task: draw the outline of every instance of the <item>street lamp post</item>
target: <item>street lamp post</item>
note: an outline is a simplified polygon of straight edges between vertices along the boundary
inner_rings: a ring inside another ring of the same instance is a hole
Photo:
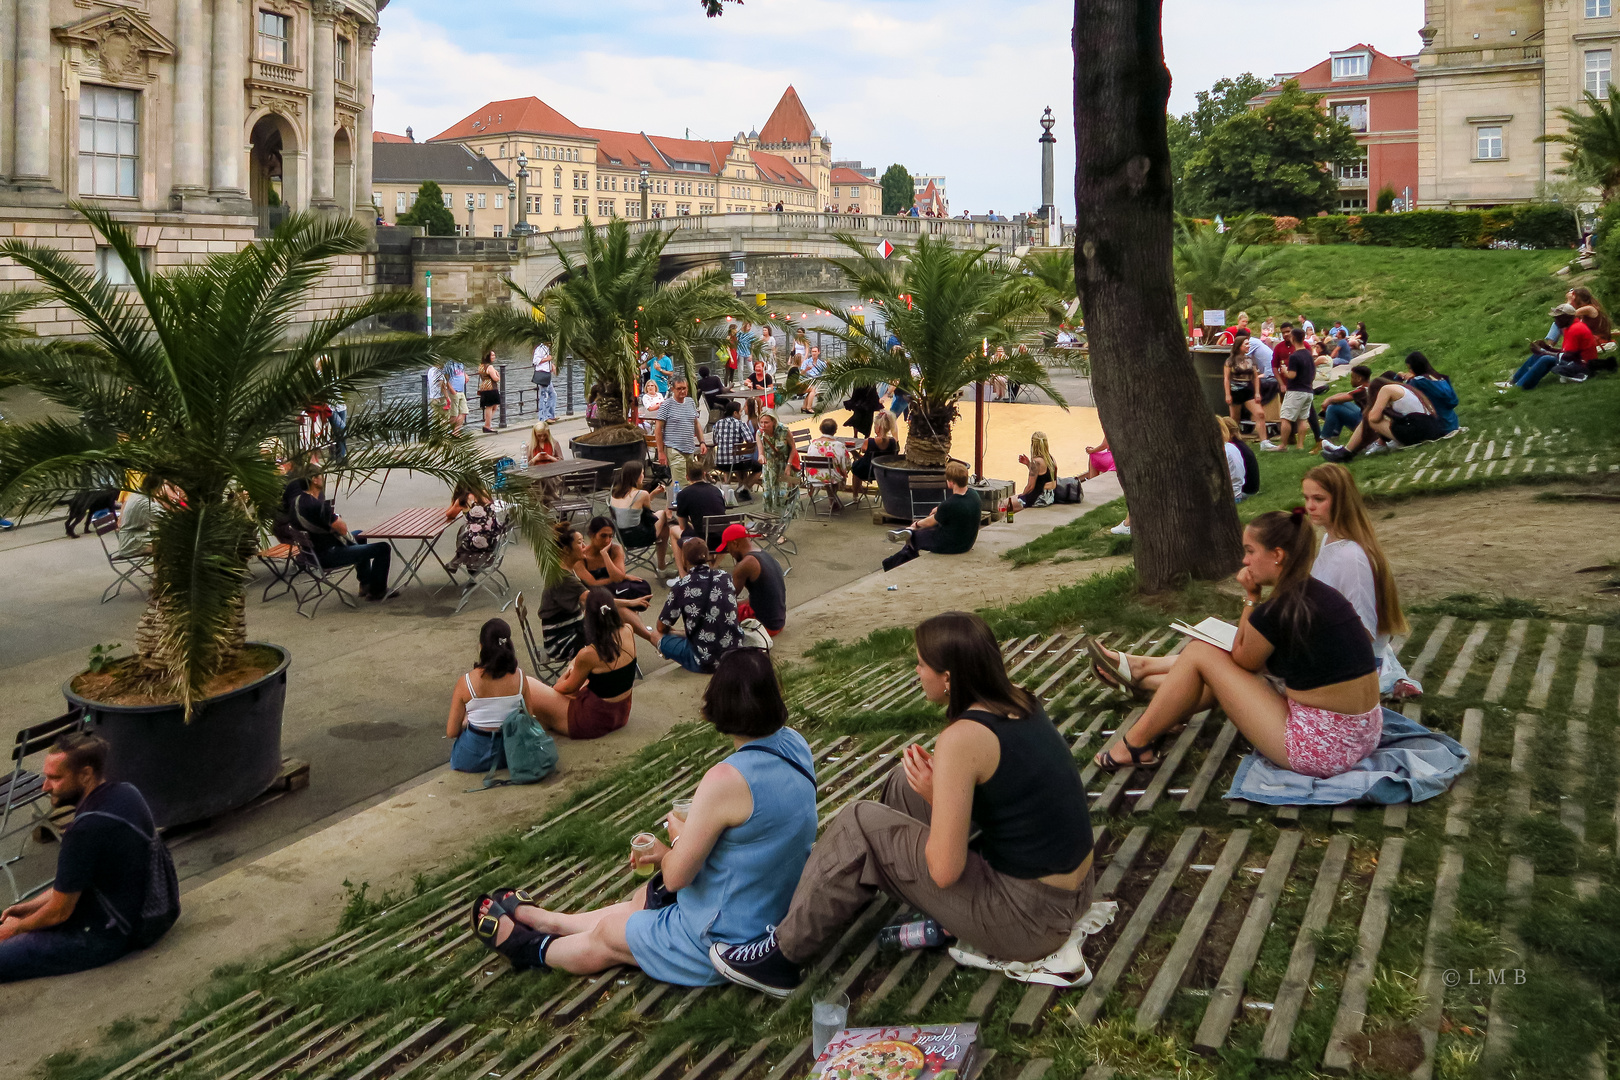
[[[1039,139],[1041,148],[1042,190],[1041,216],[1047,232],[1046,243],[1055,246],[1061,242],[1060,238],[1054,239],[1052,234],[1056,230],[1057,218],[1055,203],[1055,172],[1054,161],[1055,137],[1051,134],[1056,122],[1051,109],[1048,105],[1039,122],[1044,134]]]
[[[509,210],[507,227],[508,235],[515,235],[514,224],[516,212],[517,185],[515,180],[509,180],[508,189],[508,204]]]
[[[468,238],[475,236],[474,225],[475,199],[474,193],[468,192],[466,195],[466,208],[468,216],[468,222],[466,234]]]
[[[641,218],[645,221],[649,216],[649,193],[650,189],[649,178],[649,170],[647,164],[641,164],[639,179],[639,187],[641,198]]]
[[[528,160],[525,152],[520,151],[517,159],[518,165],[516,188],[518,203],[518,221],[511,231],[514,237],[525,237],[531,235],[535,230],[527,221],[526,187],[529,177],[527,168]]]

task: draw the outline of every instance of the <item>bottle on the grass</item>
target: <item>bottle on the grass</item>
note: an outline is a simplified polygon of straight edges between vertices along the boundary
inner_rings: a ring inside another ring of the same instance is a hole
[[[910,950],[938,947],[947,943],[952,938],[934,919],[919,913],[909,917],[904,921],[886,926],[877,934],[880,947]]]

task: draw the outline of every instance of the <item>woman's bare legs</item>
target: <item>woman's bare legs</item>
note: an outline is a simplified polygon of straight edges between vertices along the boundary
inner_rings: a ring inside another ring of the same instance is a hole
[[[576,974],[589,974],[599,972],[615,965],[636,963],[627,943],[626,925],[630,916],[645,907],[645,886],[641,886],[630,900],[589,912],[571,913],[552,912],[535,906],[525,905],[519,908],[516,917],[524,926],[542,933],[560,935],[546,948],[546,966]],[[505,941],[513,929],[512,919],[502,916],[494,939],[497,946]]]
[[[1251,398],[1245,403],[1254,425],[1254,434],[1264,441],[1267,437],[1266,423],[1263,408],[1259,402],[1257,392],[1256,396]]]
[[[1287,701],[1261,677],[1240,667],[1227,651],[1195,639],[1175,659],[1173,665],[1139,719],[1124,737],[1133,747],[1146,747],[1170,728],[1217,702],[1238,730],[1266,757],[1285,769],[1288,764],[1286,741]],[[1130,764],[1129,751],[1116,744],[1107,754],[1120,764]]]
[[[569,736],[568,725],[568,712],[571,699],[553,688],[535,679],[529,690],[536,697],[532,703],[537,719],[545,729],[565,736]]]

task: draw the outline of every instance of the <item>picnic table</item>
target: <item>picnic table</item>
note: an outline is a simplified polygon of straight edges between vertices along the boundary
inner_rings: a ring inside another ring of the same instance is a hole
[[[431,554],[453,583],[456,579],[443,559],[437,555],[435,548],[439,538],[448,528],[451,522],[445,519],[444,507],[420,507],[400,511],[374,528],[362,530],[366,541],[387,541],[400,557],[402,568],[390,590],[402,588],[412,579],[425,586],[418,571]],[[416,541],[417,545],[413,552],[408,552],[400,547],[401,542]]]

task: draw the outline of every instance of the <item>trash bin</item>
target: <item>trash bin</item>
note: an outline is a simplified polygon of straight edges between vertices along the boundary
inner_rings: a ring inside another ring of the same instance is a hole
[[[1191,349],[1192,360],[1205,399],[1214,415],[1221,416],[1229,414],[1227,405],[1224,368],[1231,351],[1229,347],[1219,346],[1196,346]]]

